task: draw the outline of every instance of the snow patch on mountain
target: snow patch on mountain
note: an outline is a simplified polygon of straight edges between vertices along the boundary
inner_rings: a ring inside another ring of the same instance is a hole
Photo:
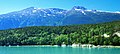
[[[85,15],[87,14],[83,11],[80,11]]]
[[[21,14],[19,17],[22,18]]]
[[[117,12],[113,12],[116,13],[120,14],[120,11],[115,11]]]
[[[34,13],[38,11],[36,10],[31,11]]]
[[[46,14],[49,16],[51,16],[51,14]]]
[[[76,11],[80,11],[82,9],[75,9]]]
[[[15,17],[17,15],[12,15]]]

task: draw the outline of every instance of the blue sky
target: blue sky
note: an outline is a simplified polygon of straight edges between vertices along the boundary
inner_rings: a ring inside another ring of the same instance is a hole
[[[89,9],[105,10],[108,11],[120,11],[120,4],[119,6],[120,0],[0,0],[0,14],[4,14],[9,12],[21,10],[29,7],[33,7],[44,8],[57,8],[70,9],[74,6],[79,6],[77,5],[82,6],[83,6]]]

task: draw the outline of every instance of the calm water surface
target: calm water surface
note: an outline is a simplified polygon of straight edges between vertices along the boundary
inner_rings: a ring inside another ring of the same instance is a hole
[[[26,46],[22,46],[20,47],[0,47],[0,54],[120,54],[120,48],[79,48],[65,47],[34,47]]]

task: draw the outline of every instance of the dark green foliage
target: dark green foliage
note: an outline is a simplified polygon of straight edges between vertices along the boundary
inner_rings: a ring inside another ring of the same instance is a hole
[[[114,33],[118,31],[120,31],[120,21],[116,21],[116,22],[103,23],[99,24],[93,24],[79,25],[63,26],[42,26],[28,27],[15,29],[3,30],[0,31],[0,45],[57,45],[55,44],[59,45],[63,44],[63,43],[67,45],[70,45],[74,43],[88,44],[101,45],[120,45],[120,37],[116,36],[113,36],[113,32]],[[101,35],[106,34],[110,35],[110,37],[107,37],[107,38]]]

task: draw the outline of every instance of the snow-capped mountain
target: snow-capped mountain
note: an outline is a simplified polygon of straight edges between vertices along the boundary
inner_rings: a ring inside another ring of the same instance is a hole
[[[107,12],[95,10],[87,10],[87,8],[80,6],[74,6],[71,10],[67,10],[56,8],[50,8],[46,9],[36,8],[32,7],[24,9],[24,10],[12,12],[10,13],[0,15],[0,29],[5,29],[16,28],[30,26],[59,26],[64,25],[79,24],[92,24],[97,23],[108,22],[113,21],[120,20],[120,13],[118,12]]]

